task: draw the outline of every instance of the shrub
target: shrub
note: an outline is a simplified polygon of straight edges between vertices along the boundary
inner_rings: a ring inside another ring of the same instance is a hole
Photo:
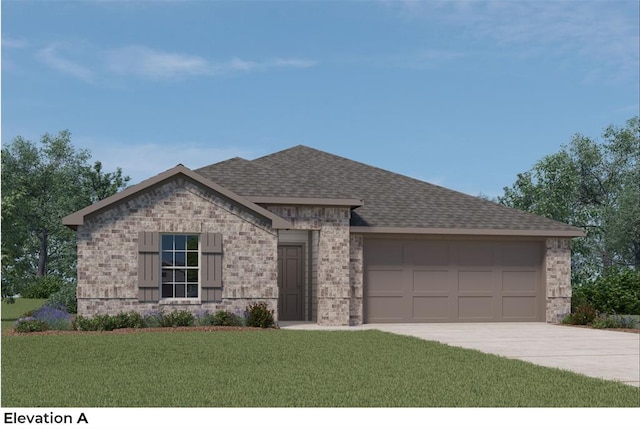
[[[628,316],[614,315],[604,315],[595,319],[592,323],[593,328],[601,329],[614,328],[632,328],[635,326],[636,322],[634,318]]]
[[[63,286],[57,291],[52,294],[47,302],[49,304],[59,306],[64,306],[68,312],[73,314],[77,313],[77,298],[76,296],[77,286],[75,282],[65,282]]]
[[[561,319],[560,323],[563,324],[573,325],[575,324],[574,322],[573,315],[571,314],[567,314]]]
[[[152,328],[157,327],[163,327],[164,313],[161,311],[151,310],[146,313],[143,317],[144,323],[144,327]]]
[[[575,312],[578,307],[585,305],[590,305],[587,297],[591,292],[587,290],[593,286],[590,284],[583,284],[581,285],[576,285],[572,286],[571,307],[571,312]]]
[[[134,328],[144,328],[144,320],[142,316],[136,312],[132,311],[127,313],[121,312],[112,317],[114,318],[115,329]]]
[[[597,279],[575,287],[573,292],[572,303],[572,307],[576,308],[587,303],[594,308],[598,312],[610,314],[640,314],[640,271],[627,269],[625,270],[611,270]]]
[[[585,325],[589,324],[597,317],[597,313],[595,309],[588,304],[585,304],[578,307],[571,315],[571,324],[578,325]]]
[[[75,322],[75,329],[82,331],[111,331],[115,329],[136,328],[141,328],[145,326],[144,318],[139,314],[133,311],[128,313],[122,312],[115,315],[101,314],[97,314],[90,318],[82,316],[77,316]]]
[[[246,315],[246,320],[247,326],[256,327],[267,328],[275,326],[274,317],[273,318],[274,311],[268,309],[267,304],[263,302],[247,306],[245,311]]]
[[[53,294],[61,289],[65,283],[64,280],[59,277],[52,275],[47,275],[35,279],[28,285],[22,296],[31,299],[47,299]]]
[[[603,315],[594,319],[591,325],[594,328],[600,329],[613,328],[619,328],[620,326],[618,319],[607,315]]]
[[[67,312],[66,308],[62,308],[58,306],[45,305],[33,312],[33,318],[44,322],[51,330],[71,330],[72,326],[71,315]]]
[[[214,313],[211,317],[211,321],[213,326],[244,326],[244,321],[242,317],[234,313],[227,311],[221,310]]]
[[[186,310],[175,310],[165,315],[162,320],[162,326],[165,327],[194,326],[195,319],[192,313]]]
[[[77,331],[97,331],[97,329],[93,329],[93,319],[89,317],[80,316],[76,316],[76,317],[73,321],[73,329]]]
[[[36,308],[36,309],[29,310],[25,312],[21,315],[22,318],[33,317],[33,314],[40,308]]]
[[[194,316],[194,324],[197,326],[212,326],[213,324],[213,316],[209,311],[205,310],[199,310]]]
[[[98,314],[93,317],[94,321],[98,331],[111,331],[118,328],[117,321],[116,317],[108,314]]]
[[[41,320],[36,319],[32,317],[27,317],[25,318],[21,318],[16,321],[14,325],[15,331],[20,333],[39,332],[45,331],[49,329],[47,323]]]
[[[92,317],[77,316],[74,323],[76,330],[83,331],[109,331],[113,329],[113,323],[110,323],[110,315],[101,315],[99,314]]]

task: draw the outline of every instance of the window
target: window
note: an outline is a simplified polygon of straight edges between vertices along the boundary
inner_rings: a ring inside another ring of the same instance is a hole
[[[199,294],[200,266],[199,235],[175,234],[162,235],[161,243],[162,275],[161,298],[198,298]]]
[[[185,298],[198,299],[202,302],[218,302],[222,300],[222,234],[218,232],[203,232],[199,234],[161,234],[155,231],[139,231],[138,236],[138,299],[142,302],[157,302],[162,298]]]

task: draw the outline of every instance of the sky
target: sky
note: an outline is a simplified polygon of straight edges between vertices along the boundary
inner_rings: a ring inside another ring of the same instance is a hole
[[[87,149],[111,171],[119,166],[136,183],[181,163],[193,169],[237,156],[252,159],[301,144],[473,195],[496,196],[544,156],[555,153],[577,133],[597,138],[609,124],[623,126],[626,120],[639,114],[639,2],[635,1],[290,1],[5,1],[1,2],[2,24],[2,145],[19,136],[38,142],[42,134],[70,130],[74,147]]]

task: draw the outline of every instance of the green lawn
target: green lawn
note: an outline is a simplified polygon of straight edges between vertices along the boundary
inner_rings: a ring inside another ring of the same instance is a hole
[[[202,332],[154,332],[127,334],[37,336],[2,336],[2,407],[10,407],[372,407],[640,407],[640,389],[473,351],[377,331],[341,332],[266,330],[262,331]]]
[[[42,306],[46,301],[46,299],[35,299],[17,298],[13,304],[9,304],[3,301],[1,305],[1,329],[3,333],[9,328],[13,326],[14,322],[21,316],[28,311],[34,310]]]

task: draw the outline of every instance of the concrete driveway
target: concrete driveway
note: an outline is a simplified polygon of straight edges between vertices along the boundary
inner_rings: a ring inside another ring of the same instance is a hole
[[[373,329],[435,341],[450,345],[473,349],[506,357],[519,359],[539,365],[564,369],[592,377],[620,381],[633,386],[640,387],[640,334],[553,325],[542,323],[458,323],[436,324],[368,324],[356,327],[335,328],[321,327],[315,324],[298,324],[291,322],[281,326],[285,329],[329,329],[352,330]]]

